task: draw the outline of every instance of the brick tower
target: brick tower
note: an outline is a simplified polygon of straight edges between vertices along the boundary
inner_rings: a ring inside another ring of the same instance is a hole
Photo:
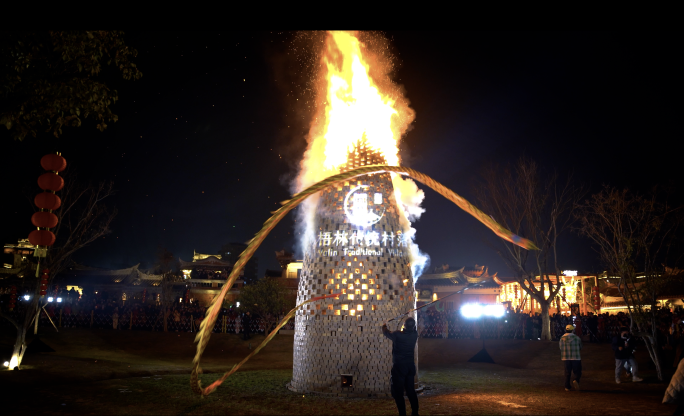
[[[313,392],[353,397],[385,396],[390,394],[391,342],[382,335],[382,323],[413,308],[415,304],[413,279],[408,257],[410,241],[404,239],[390,174],[383,173],[362,176],[322,191],[315,220],[316,241],[306,252],[298,289],[297,303],[320,295],[340,293],[340,297],[309,303],[304,310],[297,311],[295,326],[293,377],[288,387],[296,392]],[[359,142],[353,151],[349,153],[343,172],[361,166],[384,163],[383,156],[368,149],[365,142]]]

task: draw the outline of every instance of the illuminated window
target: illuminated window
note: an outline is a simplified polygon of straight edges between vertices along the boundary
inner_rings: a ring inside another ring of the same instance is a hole
[[[382,300],[383,295],[382,294],[378,294],[377,296],[377,300],[379,301]]]
[[[351,282],[348,286],[348,289],[353,290],[354,288],[354,286]]]
[[[340,311],[341,310],[335,310],[335,313],[334,314],[339,316],[341,314]]]
[[[362,284],[361,288],[365,290],[366,289],[368,289],[368,285],[366,284]]]
[[[350,300],[354,300],[354,294],[348,294],[348,299]]]
[[[342,304],[341,307],[342,305],[342,310],[346,310],[344,311],[348,310],[348,304]]]
[[[351,262],[347,262],[347,266],[351,266]]]
[[[433,301],[435,301],[439,298],[437,298],[437,294],[435,293],[433,293]]]
[[[361,299],[365,301],[366,300],[368,299],[368,295],[364,294],[363,294]]]
[[[375,293],[375,289],[369,289],[369,293],[370,295],[374,295]]]
[[[360,294],[361,290],[360,289],[356,289],[355,292],[355,294],[358,294],[356,295]]]
[[[356,309],[359,311],[362,311],[363,310],[363,306],[362,304],[358,304]]]
[[[351,316],[355,316],[355,312],[357,312],[353,309],[349,311]]]
[[[336,276],[337,279],[340,279],[341,278],[341,274],[339,273],[337,273]]]
[[[327,307],[328,310],[333,310],[333,304],[328,304]]]
[[[365,279],[363,280],[367,279],[367,274],[362,274],[362,279]]]

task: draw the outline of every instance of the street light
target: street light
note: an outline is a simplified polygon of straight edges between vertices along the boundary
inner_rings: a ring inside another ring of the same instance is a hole
[[[58,303],[61,303],[62,302],[62,298],[60,297],[58,297],[57,300]]]
[[[53,302],[54,298],[52,297],[48,297],[48,302]]]
[[[24,298],[27,302],[30,298],[30,295],[24,295]]]

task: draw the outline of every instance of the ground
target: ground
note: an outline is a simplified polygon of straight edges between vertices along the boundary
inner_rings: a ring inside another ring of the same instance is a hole
[[[22,371],[0,371],[0,385],[5,399],[3,414],[110,414],[397,414],[392,399],[343,399],[297,394],[284,388],[292,373],[292,335],[279,335],[263,350],[207,398],[201,399],[191,392],[189,382],[190,363],[194,354],[194,334],[103,330],[61,329],[59,333],[44,328],[39,338],[56,352],[27,353]],[[580,391],[564,392],[562,369],[557,342],[510,340],[487,340],[486,347],[496,364],[466,362],[483,347],[480,340],[420,339],[419,344],[419,377],[426,390],[419,396],[421,414],[554,414],[563,415],[586,414],[672,414],[675,406],[660,404],[667,384],[658,381],[645,353],[637,351],[644,383],[633,383],[626,378],[620,385],[615,383],[613,373],[614,359],[609,345],[585,343],[583,351],[583,374]],[[256,336],[249,341],[241,341],[236,335],[214,334],[203,360],[205,386],[249,353],[264,337]],[[11,351],[12,333],[4,329],[0,337],[0,359],[7,360]]]

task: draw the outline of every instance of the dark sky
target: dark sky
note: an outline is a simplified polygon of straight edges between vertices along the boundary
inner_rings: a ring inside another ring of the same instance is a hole
[[[247,242],[276,207],[289,196],[288,182],[303,151],[308,121],[305,111],[307,68],[293,33],[214,33],[128,32],[125,41],[140,52],[135,61],[144,75],[139,81],[124,81],[107,73],[121,100],[112,107],[120,119],[101,134],[90,122],[77,129],[66,129],[62,139],[45,136],[14,143],[6,133],[0,133],[4,190],[2,200],[3,225],[0,234],[3,243],[15,242],[32,231],[30,198],[39,190],[34,182],[40,173],[39,159],[43,154],[59,150],[84,180],[113,180],[118,193],[108,203],[119,210],[109,235],[79,252],[75,260],[95,267],[116,268],[142,263],[151,267],[158,247],[165,247],[184,260],[191,260],[193,250],[214,254],[224,242]],[[555,169],[563,176],[573,171],[576,182],[596,191],[603,183],[643,191],[656,184],[680,186],[680,161],[682,80],[678,36],[672,33],[632,32],[626,33],[386,32],[400,61],[394,80],[403,85],[417,117],[402,146],[408,165],[435,178],[474,202],[471,189],[481,167],[488,163],[507,164],[526,154],[550,171]],[[425,213],[415,225],[419,247],[431,256],[433,266],[447,263],[453,266],[488,265],[490,270],[509,275],[502,261],[481,241],[486,228],[440,196],[426,188]],[[273,251],[294,248],[292,218],[278,225],[257,253],[261,271],[278,268]],[[563,244],[562,268],[588,271],[600,268],[587,241],[569,233]]]

